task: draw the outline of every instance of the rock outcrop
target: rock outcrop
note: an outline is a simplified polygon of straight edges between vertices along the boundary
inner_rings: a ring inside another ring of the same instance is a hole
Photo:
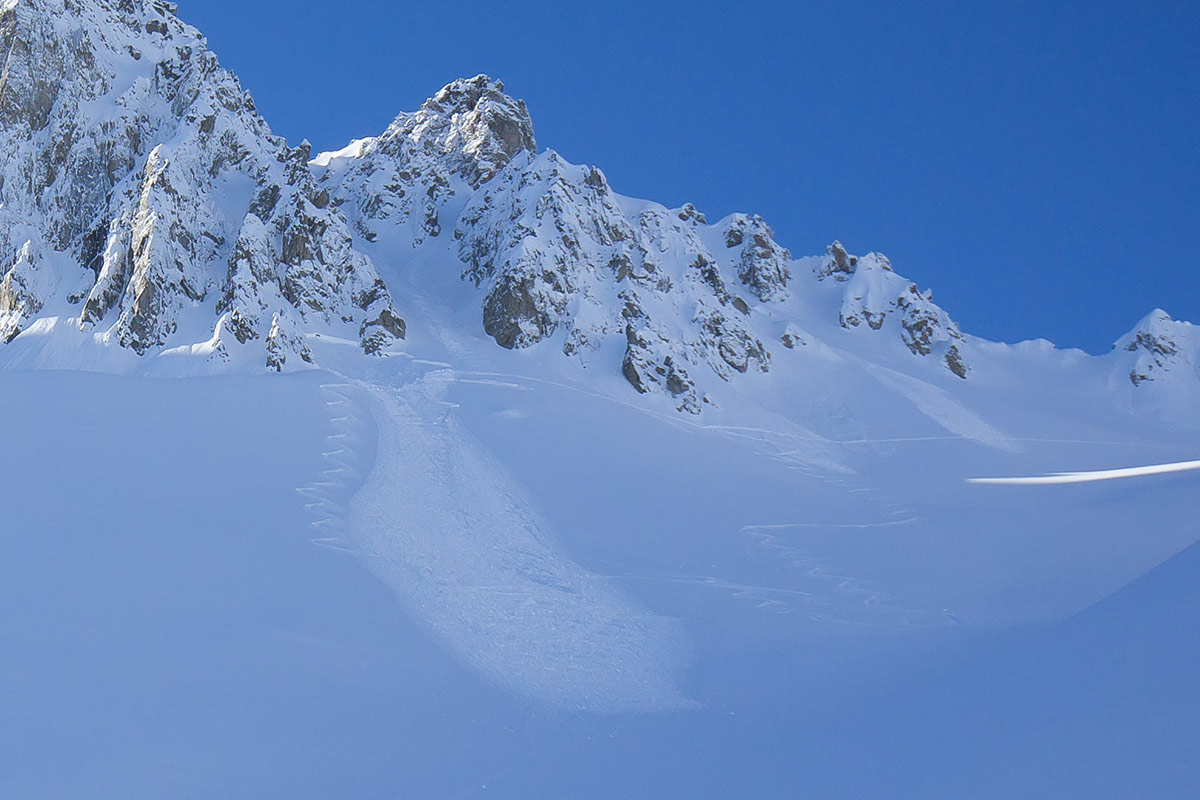
[[[506,348],[529,347],[562,332],[562,348],[569,356],[597,348],[606,335],[624,335],[626,350],[621,371],[638,392],[662,390],[677,398],[681,410],[699,411],[705,393],[697,384],[695,368],[703,364],[724,380],[734,373],[768,369],[770,355],[742,320],[751,312],[747,301],[729,290],[720,263],[695,230],[701,217],[695,212],[673,213],[660,207],[627,209],[599,169],[569,165],[551,150],[538,156],[515,159],[467,203],[455,229],[466,278],[485,290],[482,319],[485,331]]]
[[[1144,318],[1133,330],[1114,345],[1114,349],[1123,354],[1132,354],[1132,363],[1127,367],[1129,381],[1136,387],[1167,379],[1171,376],[1190,381],[1200,379],[1200,328],[1190,323],[1174,320],[1164,310],[1156,309]]]
[[[832,279],[845,284],[839,319],[842,328],[853,329],[863,328],[875,331],[893,329],[913,355],[938,357],[951,372],[964,380],[970,370],[962,352],[966,341],[959,327],[946,312],[934,303],[930,291],[923,292],[913,283],[895,273],[889,260],[881,254],[873,253],[860,257],[850,255],[838,241],[827,247],[826,257],[819,262],[815,271],[819,280]]]
[[[722,225],[726,247],[737,249],[737,273],[740,280],[756,297],[765,302],[785,296],[788,282],[791,276],[789,264],[791,260],[791,252],[775,243],[773,232],[761,217],[735,214]]]

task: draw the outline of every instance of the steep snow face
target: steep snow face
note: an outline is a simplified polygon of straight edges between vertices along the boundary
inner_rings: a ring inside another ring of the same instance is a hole
[[[370,261],[354,248],[348,227],[309,173],[307,146],[292,148],[272,133],[234,77],[220,67],[199,33],[176,18],[174,4],[154,0],[19,0],[0,7],[0,48],[8,55],[0,85],[0,338],[12,341],[40,315],[91,333],[97,342],[119,345],[141,355],[173,345],[212,340],[211,357],[227,360],[237,351],[260,362],[273,349],[277,365],[303,352],[274,336],[286,326],[344,331],[372,352],[403,335],[403,325]]]
[[[1196,409],[1200,404],[1200,328],[1190,323],[1174,320],[1164,311],[1157,309],[1145,317],[1133,330],[1115,343],[1113,352],[1108,358],[1113,362],[1109,383],[1110,388],[1132,409],[1146,415],[1166,420],[1175,425],[1195,426]]]

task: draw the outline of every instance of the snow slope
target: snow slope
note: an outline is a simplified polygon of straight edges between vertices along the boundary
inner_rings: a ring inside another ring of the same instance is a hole
[[[601,171],[537,148],[527,108],[487,75],[453,82],[380,134],[318,157],[273,137],[248,97],[165,1],[17,0],[0,5],[0,38],[8,55],[0,91],[0,411],[0,486],[4,486],[0,581],[0,797],[401,797],[1188,796],[1196,775],[1195,673],[1196,460],[1200,447],[1200,339],[1194,326],[1156,310],[1100,357],[1043,342],[993,343],[971,336],[882,254],[852,255],[836,241],[820,255],[794,258],[760,217],[741,213],[710,223],[701,211],[622,196]]]
[[[21,423],[0,430],[6,503],[0,587],[0,792],[6,797],[381,797],[532,796],[612,797],[969,796],[1187,796],[1195,776],[1194,547],[1142,578],[1146,569],[1194,539],[1195,485],[1188,472],[1067,487],[987,487],[964,484],[960,473],[1003,472],[1023,457],[958,439],[898,443],[846,460],[858,473],[789,469],[762,437],[678,423],[573,387],[516,376],[410,363],[387,389],[327,373],[188,379],[9,370],[0,388],[0,409]],[[1176,455],[1179,443],[1025,443],[1038,465]],[[913,447],[945,466],[900,480]],[[398,435],[422,447],[389,449]]]

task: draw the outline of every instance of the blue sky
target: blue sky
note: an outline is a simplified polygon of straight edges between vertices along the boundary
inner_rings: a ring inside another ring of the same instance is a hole
[[[411,110],[454,77],[491,73],[529,104],[540,146],[603,169],[617,191],[674,205],[692,201],[713,220],[736,210],[761,213],[796,255],[818,253],[836,237],[855,252],[883,251],[901,272],[929,289],[969,333],[1010,341],[1038,337],[1100,353],[1155,306],[1200,323],[1200,10],[1195,2],[991,4],[939,3],[719,4],[699,2],[491,3],[461,0],[453,5],[366,0],[325,3],[272,0],[180,0],[180,15],[203,30],[226,66],[237,72],[278,134],[328,150],[382,130],[398,110]]]

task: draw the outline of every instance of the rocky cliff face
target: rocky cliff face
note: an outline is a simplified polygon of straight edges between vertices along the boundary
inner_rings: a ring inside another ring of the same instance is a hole
[[[530,347],[561,333],[561,348],[569,355],[596,349],[608,335],[625,337],[624,375],[638,392],[662,390],[677,398],[680,409],[698,411],[705,399],[691,372],[703,365],[721,377],[769,368],[770,355],[745,324],[751,306],[738,292],[747,287],[727,283],[721,261],[748,264],[745,273],[751,289],[770,294],[785,291],[787,271],[782,249],[775,245],[765,225],[740,218],[725,223],[731,231],[753,230],[746,240],[730,244],[729,254],[714,255],[697,230],[702,224],[694,210],[675,212],[645,204],[640,208],[616,195],[599,169],[569,165],[553,151],[514,160],[468,202],[454,230],[466,278],[484,290],[482,326],[502,347]]]
[[[0,7],[0,52],[7,54],[0,85],[0,337],[14,339],[37,314],[53,314],[107,341],[141,354],[211,338],[219,355],[257,341],[264,359],[276,318],[304,329],[351,329],[366,350],[376,350],[404,333],[387,292],[368,259],[355,250],[347,224],[308,171],[308,148],[290,148],[272,133],[234,77],[220,67],[199,33],[176,18],[174,4],[155,0],[9,0]],[[276,341],[277,365],[303,350]]]

